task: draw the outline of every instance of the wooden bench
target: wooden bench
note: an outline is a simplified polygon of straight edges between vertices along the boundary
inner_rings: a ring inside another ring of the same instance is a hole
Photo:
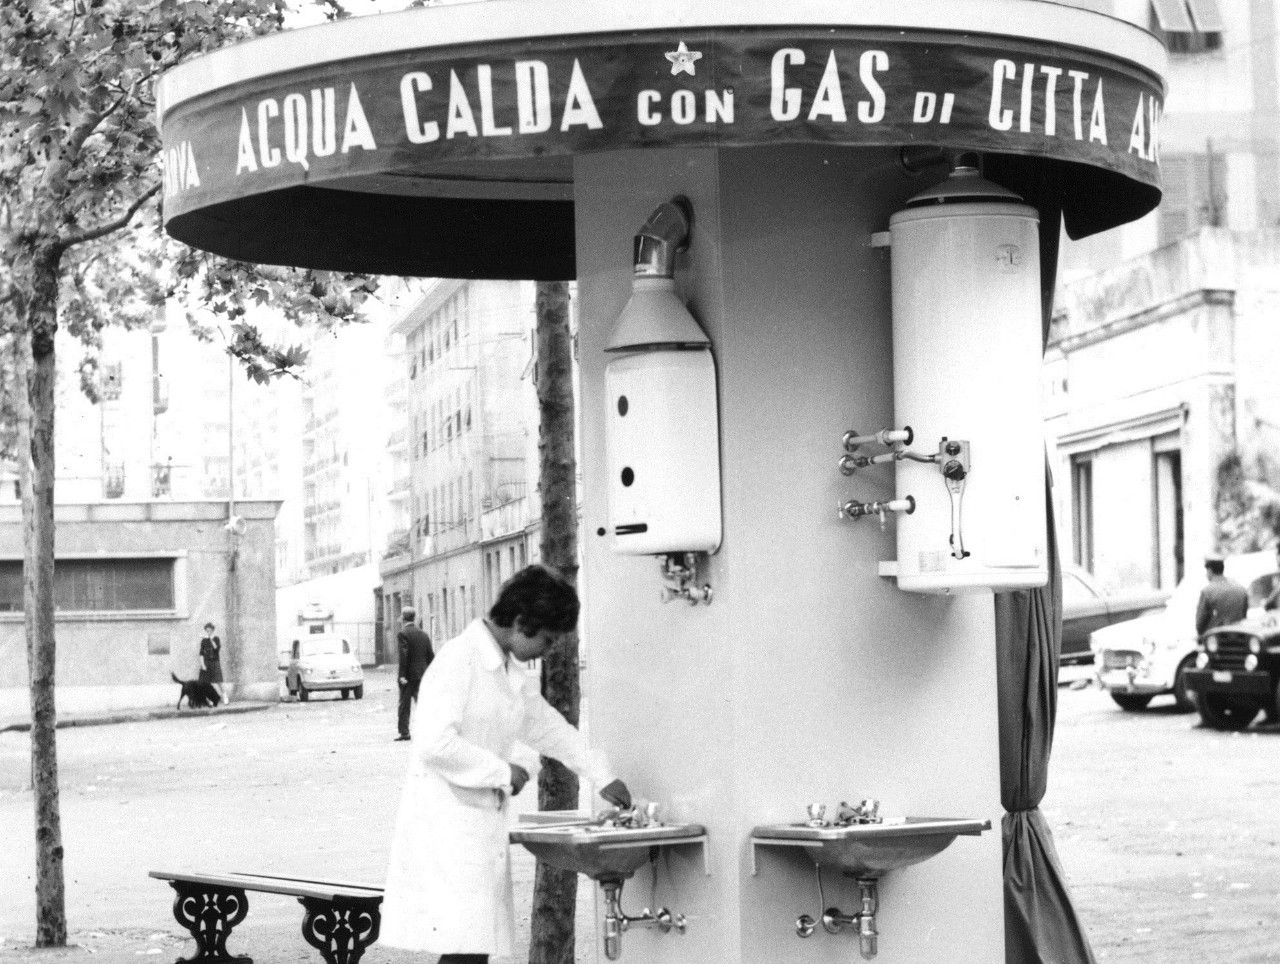
[[[213,964],[217,962],[253,963],[250,956],[228,954],[226,944],[233,928],[244,920],[248,911],[247,890],[296,897],[304,908],[302,934],[306,941],[319,950],[327,964],[357,964],[367,947],[378,940],[383,887],[378,886],[240,872],[210,873],[151,871],[149,876],[169,882],[176,892],[173,910],[175,918],[196,939],[197,951],[192,958],[179,959],[178,964]]]

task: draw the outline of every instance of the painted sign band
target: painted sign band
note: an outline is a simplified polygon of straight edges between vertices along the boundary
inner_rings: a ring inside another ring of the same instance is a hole
[[[448,162],[540,158],[630,148],[760,145],[794,143],[881,146],[919,144],[1070,160],[1158,189],[1163,86],[1157,77],[1131,64],[1081,50],[995,37],[866,29],[721,29],[710,31],[603,35],[512,41],[475,47],[433,48],[324,63],[233,85],[173,106],[164,115],[166,219],[234,198],[359,176],[437,169]]]

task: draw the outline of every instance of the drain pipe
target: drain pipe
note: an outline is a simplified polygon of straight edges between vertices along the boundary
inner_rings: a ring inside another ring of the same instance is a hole
[[[838,934],[846,928],[858,929],[860,956],[867,961],[878,955],[878,932],[875,919],[878,906],[878,884],[876,878],[857,878],[860,895],[861,910],[857,913],[846,914],[836,907],[829,907],[822,912],[821,921],[824,930],[833,935]],[[812,935],[817,923],[806,913],[796,920],[796,932],[799,937],[806,938]],[[818,873],[819,898],[822,903],[821,870],[819,866]]]
[[[622,909],[621,903],[622,879],[606,879],[599,881],[605,895],[604,940],[605,955],[609,961],[620,959],[622,934],[631,927],[653,926],[665,934],[674,929],[681,934],[685,933],[687,922],[682,914],[673,915],[665,906],[654,913],[645,907],[638,916],[628,916]]]

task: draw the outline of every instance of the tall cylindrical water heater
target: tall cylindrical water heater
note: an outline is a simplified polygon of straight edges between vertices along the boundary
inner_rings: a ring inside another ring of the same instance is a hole
[[[915,511],[897,517],[897,582],[903,590],[937,593],[1025,588],[1045,585],[1048,576],[1045,504],[1045,455],[1040,411],[1041,303],[1037,212],[1011,192],[981,178],[976,169],[960,165],[946,182],[911,199],[890,221],[892,275],[895,424],[913,429],[912,452],[934,457],[932,461],[903,460],[896,463],[896,495],[914,499]]]

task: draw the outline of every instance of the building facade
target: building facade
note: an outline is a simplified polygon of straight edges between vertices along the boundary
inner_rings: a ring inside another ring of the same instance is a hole
[[[226,501],[116,501],[55,505],[57,540],[55,571],[57,706],[62,713],[100,712],[132,707],[173,706],[178,690],[170,674],[193,680],[199,672],[198,650],[204,623],[213,622],[224,645],[222,661],[226,687],[239,699],[277,698],[273,530],[277,501],[247,501],[236,505],[237,524],[230,525]],[[23,549],[20,505],[0,505],[0,718],[19,719],[29,712],[28,678],[22,591]]]
[[[1168,88],[1158,136],[1163,195],[1159,208],[1142,219],[1064,247],[1059,274],[1066,281],[1175,242],[1207,226],[1247,231],[1276,224],[1280,217],[1280,37],[1277,33],[1277,11],[1273,0],[1127,0],[1117,6],[1117,15],[1146,20],[1150,29],[1162,37],[1170,53]]]
[[[456,635],[471,620],[484,613],[503,579],[536,558],[540,507],[536,491],[538,414],[532,372],[536,285],[532,282],[482,281],[436,281],[393,327],[402,371],[392,384],[404,420],[392,422],[386,443],[394,458],[393,495],[401,523],[390,535],[381,567],[383,605],[387,620],[394,625],[403,607],[413,606],[433,640],[442,641]]]
[[[1280,260],[1276,226],[1280,223],[1280,69],[1280,44],[1272,0],[1151,0],[1150,27],[1163,35],[1170,52],[1169,90],[1160,124],[1160,160],[1165,194],[1158,209],[1139,221],[1076,243],[1064,243],[1055,315],[1045,358],[1045,411],[1061,551],[1109,588],[1172,587],[1208,553],[1244,551],[1269,545],[1274,537],[1260,510],[1280,480],[1275,469],[1279,396],[1273,386],[1280,344],[1268,319],[1274,316]]]

